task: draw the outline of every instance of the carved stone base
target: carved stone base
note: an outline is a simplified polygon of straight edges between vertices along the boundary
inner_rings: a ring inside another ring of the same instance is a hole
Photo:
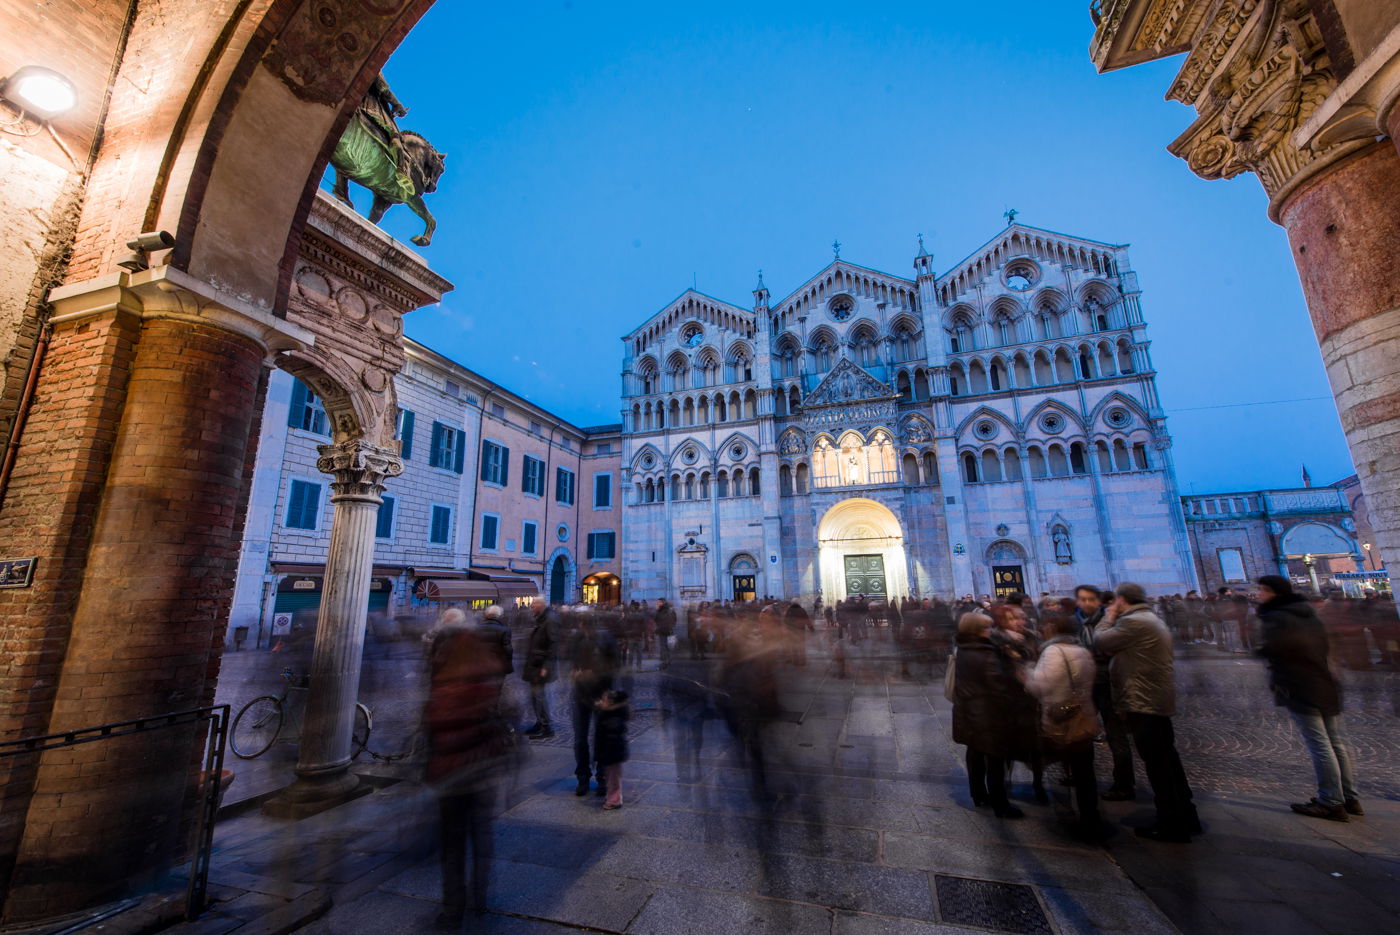
[[[360,780],[358,776],[347,771],[329,775],[324,778],[298,777],[293,783],[276,794],[261,807],[262,814],[272,818],[300,820],[357,799],[373,792],[374,787]]]

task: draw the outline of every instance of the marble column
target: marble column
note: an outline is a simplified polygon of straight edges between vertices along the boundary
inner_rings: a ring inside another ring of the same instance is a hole
[[[329,808],[359,794],[359,779],[349,771],[352,735],[360,678],[377,515],[386,478],[400,474],[404,467],[397,452],[355,438],[319,447],[318,469],[332,475],[333,522],[324,578],[323,596],[317,626],[295,782],[264,806],[264,813],[278,817],[301,817]]]

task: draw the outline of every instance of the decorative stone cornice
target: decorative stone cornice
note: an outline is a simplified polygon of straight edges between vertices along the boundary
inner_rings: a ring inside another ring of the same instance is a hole
[[[1396,26],[1356,67],[1294,132],[1292,142],[1298,148],[1318,148],[1355,140],[1370,140],[1387,133],[1392,113],[1400,102],[1400,26]]]
[[[1339,87],[1317,22],[1308,0],[1119,0],[1100,22],[1095,45],[1099,67],[1118,67],[1161,57],[1187,47],[1189,53],[1167,96],[1196,108],[1198,118],[1167,150],[1186,160],[1192,171],[1206,179],[1231,178],[1245,172],[1256,172],[1271,200],[1269,215],[1277,221],[1281,207],[1298,188],[1321,171],[1374,141],[1356,130],[1356,113],[1340,113],[1341,106],[1332,104]],[[1345,129],[1340,132],[1297,132],[1320,110],[1336,111]]]
[[[317,470],[333,475],[331,500],[361,500],[379,504],[386,478],[400,475],[403,471],[403,461],[396,451],[371,444],[360,438],[354,438],[342,442],[318,446]]]
[[[316,340],[311,332],[262,308],[221,291],[216,287],[172,266],[161,266],[134,273],[120,272],[58,287],[50,291],[48,301],[52,313],[49,320],[55,326],[70,324],[111,312],[131,314],[144,318],[164,318],[203,323],[249,338],[262,348],[268,363],[279,353],[312,347]]]

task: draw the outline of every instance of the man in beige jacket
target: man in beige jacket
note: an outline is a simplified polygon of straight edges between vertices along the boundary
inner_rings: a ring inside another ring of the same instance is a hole
[[[1110,657],[1110,674],[1114,712],[1125,719],[1152,786],[1157,814],[1156,824],[1136,830],[1138,836],[1163,842],[1186,843],[1201,830],[1189,785],[1174,740],[1172,718],[1175,712],[1174,661],[1170,632],[1148,603],[1144,589],[1138,584],[1125,582],[1117,587],[1114,600],[1094,635],[1095,650]]]

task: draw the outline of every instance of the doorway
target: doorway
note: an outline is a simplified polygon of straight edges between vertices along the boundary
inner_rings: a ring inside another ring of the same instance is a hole
[[[557,556],[552,564],[549,579],[549,601],[553,604],[563,604],[566,599],[567,574],[568,570],[564,556]]]
[[[870,598],[884,599],[888,593],[884,556],[879,554],[844,555],[844,569],[847,595],[860,594]]]
[[[737,602],[747,602],[756,600],[756,575],[750,574],[746,575],[732,575],[733,589],[733,600]]]
[[[890,508],[875,500],[867,498],[850,498],[833,505],[821,519],[818,529],[820,583],[823,601],[834,602],[859,593],[871,598],[886,600],[908,594],[908,570],[901,524]]]
[[[1014,593],[1025,593],[1025,583],[1022,565],[1006,566],[992,566],[992,572],[994,595],[996,599],[1002,600]]]

